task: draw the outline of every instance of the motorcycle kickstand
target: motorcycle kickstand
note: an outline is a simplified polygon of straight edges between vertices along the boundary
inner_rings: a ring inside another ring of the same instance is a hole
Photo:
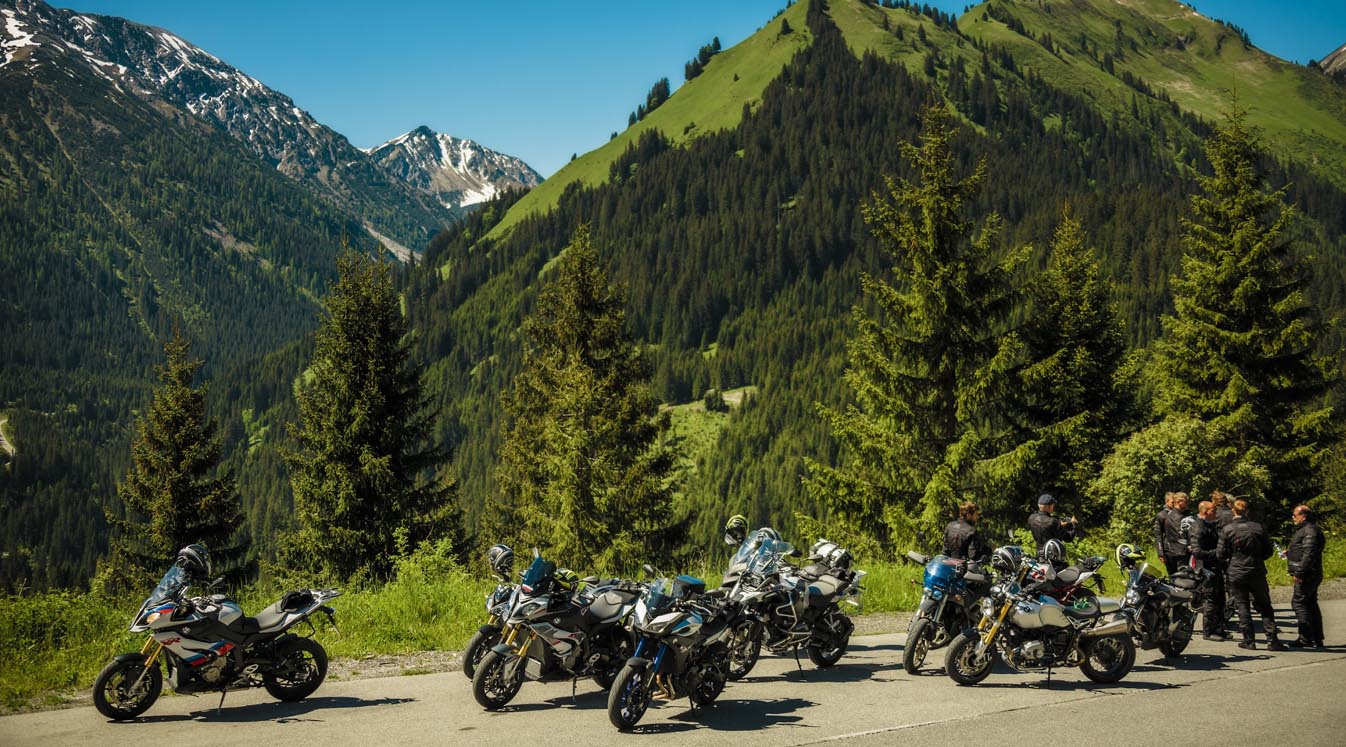
[[[578,676],[572,676],[572,692],[571,697],[572,701],[572,705],[577,705],[576,694]]]
[[[227,686],[222,689],[221,693],[221,697],[219,702],[217,706],[217,716],[222,712],[222,708],[225,697],[228,691],[228,687]]]
[[[1049,662],[1047,669],[1046,689],[1050,689],[1051,685],[1052,668],[1052,664]]]
[[[796,659],[797,669],[802,672],[802,663],[800,662],[798,646],[795,646],[793,650],[795,661]]]

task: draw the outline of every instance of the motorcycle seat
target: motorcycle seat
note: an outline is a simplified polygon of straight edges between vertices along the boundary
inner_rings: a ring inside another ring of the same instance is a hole
[[[814,605],[825,605],[837,594],[840,587],[840,580],[830,576],[824,576],[810,582],[808,586],[809,604]]]
[[[590,623],[601,623],[614,621],[621,612],[623,607],[628,601],[626,597],[616,592],[610,591],[600,595],[586,607],[584,614],[588,619]]]
[[[1081,569],[1075,566],[1071,566],[1057,572],[1056,577],[1056,582],[1058,586],[1071,586],[1077,583],[1082,572]]]
[[[814,581],[826,574],[831,570],[828,566],[817,563],[813,563],[798,570],[798,576],[808,581]]]
[[[1069,605],[1063,605],[1062,609],[1067,616],[1073,617],[1079,619],[1090,619],[1100,617],[1103,613],[1099,605],[1094,599],[1085,597]]]

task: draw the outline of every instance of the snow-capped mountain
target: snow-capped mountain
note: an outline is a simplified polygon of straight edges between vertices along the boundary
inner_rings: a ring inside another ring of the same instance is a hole
[[[1346,44],[1343,44],[1330,54],[1322,59],[1318,64],[1324,72],[1339,79],[1346,80]]]
[[[537,184],[538,176],[523,163],[461,140],[436,155],[408,153],[405,158],[384,154],[393,166],[387,167],[297,106],[292,99],[168,31],[119,18],[84,14],[49,6],[39,0],[0,0],[0,75],[33,74],[39,66],[51,66],[71,73],[80,67],[107,81],[118,93],[150,101],[167,116],[189,115],[231,135],[253,154],[359,217],[366,227],[411,246],[419,246],[439,228],[454,219],[460,206],[475,204],[506,184]]]
[[[492,150],[473,141],[435,132],[422,126],[370,150],[369,154],[382,169],[391,176],[433,195],[447,208],[454,209],[466,207],[487,201],[504,188],[519,186],[532,187],[542,182],[542,177],[522,160]]]

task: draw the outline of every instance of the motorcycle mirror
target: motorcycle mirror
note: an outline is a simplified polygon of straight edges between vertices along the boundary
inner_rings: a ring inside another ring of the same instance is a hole
[[[536,559],[540,557],[540,552],[538,548],[533,546],[532,550],[533,556]]]
[[[788,556],[793,558],[797,558],[802,556],[802,552],[797,548],[792,548],[788,555]]]
[[[224,582],[225,578],[222,576],[215,579],[209,584],[208,589],[212,589],[218,586]]]
[[[656,577],[658,574],[656,570],[652,565],[646,563],[642,564],[641,568],[648,576],[652,577]]]

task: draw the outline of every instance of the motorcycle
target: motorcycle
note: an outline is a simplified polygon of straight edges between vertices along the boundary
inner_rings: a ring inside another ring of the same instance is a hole
[[[648,585],[636,605],[632,626],[637,638],[635,650],[618,675],[609,693],[608,712],[611,723],[620,731],[629,731],[639,722],[655,697],[671,700],[688,696],[694,708],[709,705],[721,694],[728,680],[727,659],[730,624],[736,605],[720,592],[706,594],[704,581],[688,576],[662,577]],[[647,574],[658,576],[654,569],[646,566]]]
[[[482,657],[473,675],[473,693],[478,703],[488,710],[497,710],[513,700],[525,679],[540,680],[592,676],[604,690],[610,686],[634,648],[633,636],[625,627],[639,595],[639,586],[625,583],[596,589],[591,595],[570,592],[556,585],[556,564],[545,560],[535,552],[534,560],[513,592],[503,614],[502,639]]]
[[[1126,591],[1122,601],[1124,611],[1130,619],[1132,634],[1137,644],[1144,650],[1159,648],[1166,657],[1180,656],[1191,640],[1194,631],[1196,614],[1203,602],[1201,590],[1213,575],[1207,570],[1184,567],[1162,580],[1135,548],[1122,544],[1116,550],[1116,562],[1128,575]]]
[[[903,654],[903,665],[908,674],[918,673],[930,650],[947,646],[957,634],[974,624],[981,615],[979,601],[989,589],[989,577],[968,562],[939,554],[933,558],[910,550],[906,557],[924,568],[922,600],[909,623]]]
[[[948,675],[959,685],[974,685],[986,679],[998,656],[1017,671],[1046,671],[1049,678],[1053,667],[1078,666],[1089,679],[1103,684],[1119,681],[1132,669],[1136,650],[1129,634],[1130,623],[1117,600],[1101,597],[1085,597],[1068,606],[1043,593],[1054,583],[1055,572],[1050,563],[1026,557],[1018,547],[1002,547],[993,554],[992,566],[997,578],[981,604],[982,617],[975,626],[962,632],[950,643],[945,662]]]
[[[776,654],[805,647],[813,664],[823,668],[835,665],[847,648],[854,625],[840,607],[842,601],[857,607],[861,605],[862,581],[867,572],[850,569],[851,557],[849,552],[824,539],[815,543],[807,560],[813,561],[801,569],[793,567],[784,558],[802,555],[792,546],[780,540],[765,538],[755,544],[746,565],[730,590],[729,598],[741,607],[742,612],[733,623],[730,647],[729,679],[736,681],[747,675],[755,665],[763,645]]]
[[[148,632],[150,636],[139,652],[118,654],[96,677],[92,698],[98,711],[111,720],[129,720],[145,712],[160,696],[165,676],[159,665],[162,661],[170,686],[179,694],[220,691],[222,704],[227,691],[262,686],[271,696],[283,701],[300,701],[312,694],[324,681],[328,659],[324,648],[312,638],[288,632],[303,621],[316,633],[309,616],[321,611],[335,627],[334,612],[326,603],[341,593],[332,589],[309,589],[290,592],[254,617],[245,617],[239,605],[222,594],[188,597],[186,593],[193,581],[180,565],[172,565],[135,615],[129,630],[134,633]]]
[[[1047,593],[1063,605],[1069,605],[1081,598],[1106,594],[1105,581],[1099,570],[1106,561],[1105,556],[1092,556],[1082,559],[1078,563],[1057,570],[1054,585]],[[1088,589],[1091,584],[1097,590]]]

